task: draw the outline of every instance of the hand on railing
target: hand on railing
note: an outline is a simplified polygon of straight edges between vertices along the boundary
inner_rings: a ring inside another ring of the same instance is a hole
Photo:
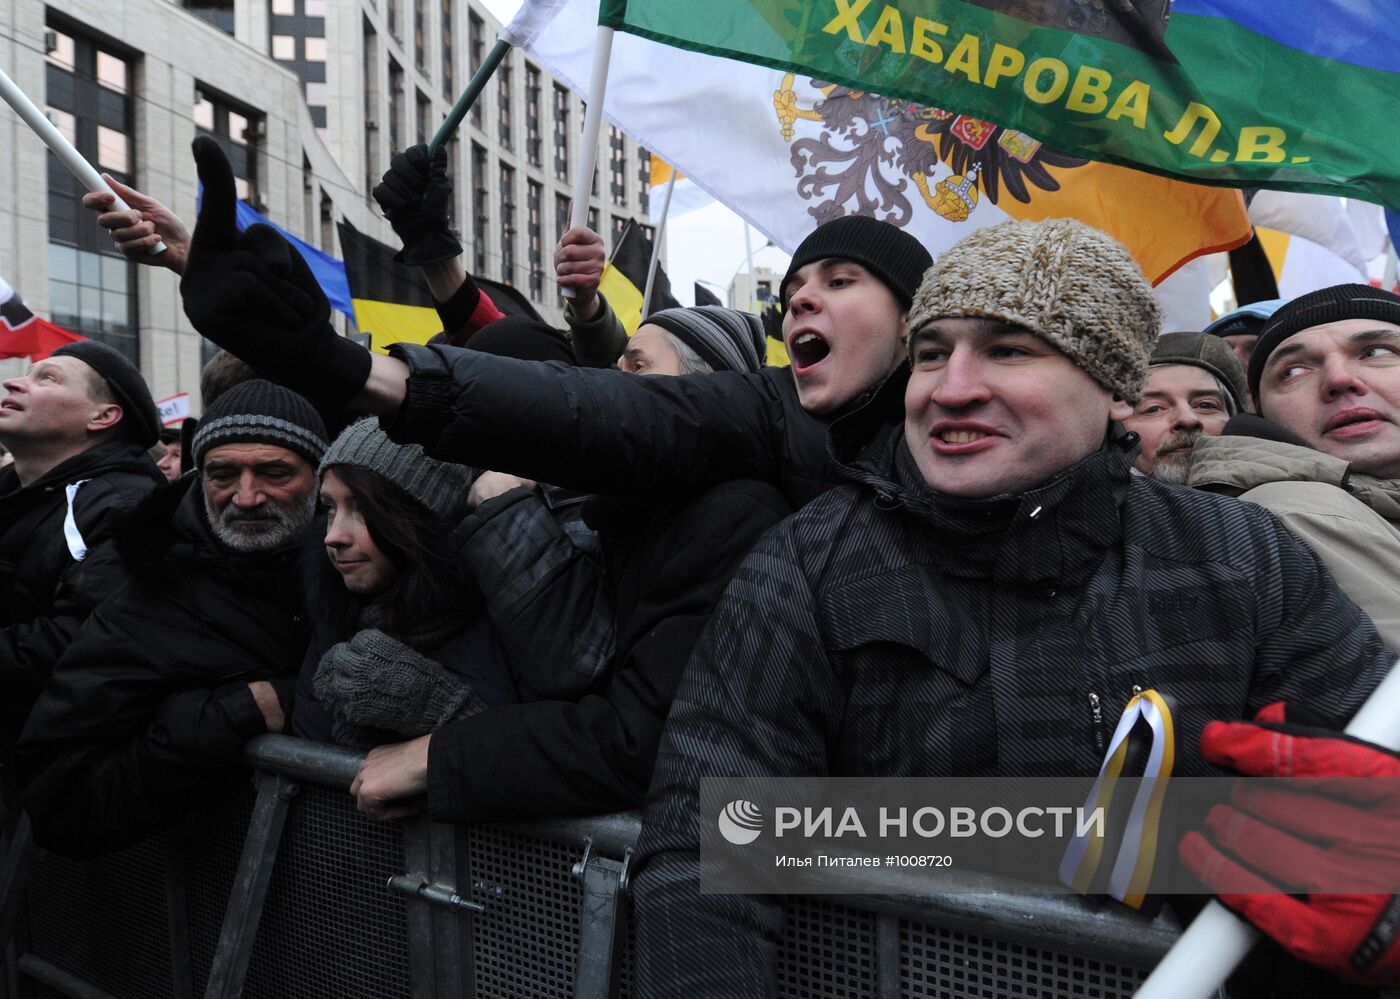
[[[427,765],[430,734],[404,743],[381,746],[370,751],[350,788],[350,793],[355,797],[357,810],[375,821],[388,821],[403,818],[417,813],[422,806],[405,800],[425,793],[427,789]]]

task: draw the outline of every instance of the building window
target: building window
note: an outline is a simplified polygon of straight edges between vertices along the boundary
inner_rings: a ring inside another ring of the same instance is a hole
[[[455,101],[456,97],[454,77],[454,64],[452,0],[441,0],[441,44],[442,66],[441,76],[443,96],[449,101]]]
[[[609,144],[610,158],[610,192],[614,204],[621,206],[626,204],[626,154],[624,134],[614,126],[610,128]]]
[[[271,11],[272,15],[293,16],[296,14],[296,4],[295,0],[271,0]]]
[[[234,35],[234,0],[183,0],[183,6],[195,16],[211,24],[221,31],[229,35]]]
[[[401,36],[399,10],[399,0],[386,0],[386,23],[391,35],[397,38]]]
[[[415,61],[417,68],[421,71],[426,71],[427,46],[426,31],[427,14],[426,9],[426,0],[414,0],[414,23]]]
[[[325,38],[317,37],[304,37],[303,42],[305,61],[309,63],[314,62],[325,63],[327,55],[327,42]]]
[[[281,61],[296,61],[296,37],[289,35],[273,35],[271,42],[271,52],[273,59]]]
[[[390,150],[395,151],[403,149],[400,132],[403,107],[403,71],[391,56],[388,63],[389,132]]]
[[[486,175],[487,171],[487,154],[485,148],[473,142],[472,149],[472,162],[474,273],[485,275],[487,271],[487,229],[489,222]]]
[[[417,143],[426,144],[432,132],[432,108],[430,99],[421,92],[417,92]]]
[[[504,61],[495,72],[498,79],[498,133],[501,144],[507,149],[511,149],[513,145],[511,111],[512,67]]]
[[[529,271],[529,294],[532,299],[539,301],[543,299],[544,276],[543,265],[543,189],[541,184],[531,180],[527,182],[527,228]]]
[[[53,322],[78,334],[113,346],[134,362],[140,363],[133,267],[117,252],[103,230],[91,224],[90,213],[79,209],[85,187],[50,153],[47,158],[49,233],[49,294]],[[133,109],[128,89],[131,66],[123,56],[84,36],[55,28],[56,46],[47,56],[45,101],[50,117],[84,156],[125,183],[130,183],[136,168],[132,133]]]
[[[514,255],[516,227],[516,207],[514,199],[515,170],[501,162],[500,166],[502,257],[501,280],[508,285],[514,286]]]
[[[529,164],[535,167],[542,167],[541,106],[541,76],[539,68],[526,64],[526,71],[527,157]]]
[[[469,15],[468,25],[469,67],[470,73],[473,77],[481,66],[484,59],[484,42],[485,24],[481,17],[474,12]],[[481,100],[476,100],[470,112],[471,123],[480,130],[482,126],[482,107]]]
[[[638,201],[640,212],[644,214],[649,214],[649,202],[651,167],[651,154],[647,150],[639,148],[638,153],[639,166],[638,179]]]
[[[257,195],[257,158],[256,135],[261,127],[261,118],[253,111],[236,105],[219,95],[201,88],[196,91],[193,115],[199,134],[207,134],[215,139],[228,157],[232,168],[238,197],[252,204]]]
[[[589,208],[587,215],[587,227],[591,230],[596,233],[600,232],[599,225],[599,211],[595,208]]]
[[[555,120],[554,143],[555,147],[554,172],[556,179],[568,182],[570,178],[569,173],[570,112],[571,104],[569,90],[555,83],[554,88],[554,114]]]
[[[362,21],[362,41],[363,111],[366,125],[363,131],[363,149],[365,169],[365,190],[372,190],[378,180],[375,167],[382,167],[378,149],[378,120],[381,114],[379,98],[378,52],[377,33],[367,18]]]
[[[611,235],[609,243],[612,250],[615,251],[627,227],[627,218],[620,216],[614,214],[611,218]]]
[[[324,1],[307,0],[270,0],[270,51],[271,57],[299,76],[314,126],[320,131],[328,126],[326,82],[328,49],[325,34]]]
[[[570,214],[568,197],[561,194],[555,194],[555,236],[554,245],[558,246],[569,227]],[[556,305],[562,308],[565,304],[565,300],[561,291],[556,284]]]

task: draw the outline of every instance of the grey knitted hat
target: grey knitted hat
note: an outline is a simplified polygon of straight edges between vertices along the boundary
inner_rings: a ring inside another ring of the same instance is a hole
[[[718,306],[702,306],[693,308],[673,308],[655,312],[644,321],[658,325],[674,335],[692,349],[716,371],[756,372],[764,366],[766,358],[766,336],[758,316]]]
[[[437,516],[447,518],[459,509],[473,479],[473,471],[466,466],[438,461],[428,457],[418,444],[401,445],[394,442],[382,431],[376,418],[366,418],[355,423],[342,432],[326,452],[318,470],[318,476],[333,466],[346,465],[362,468],[375,473],[401,489]]]
[[[908,328],[914,332],[932,320],[950,317],[982,317],[996,319],[1031,330],[1054,345],[1097,382],[1130,403],[1137,403],[1145,380],[1148,359],[1162,325],[1162,310],[1139,266],[1122,244],[1101,232],[1073,219],[1051,219],[1038,222],[1010,221],[976,231],[941,255],[926,272],[911,309]]]
[[[327,444],[327,434],[322,419],[306,399],[289,389],[261,379],[254,379],[238,384],[220,396],[205,412],[193,437],[192,450],[196,467],[201,467],[209,450],[224,444],[239,443],[264,443],[284,447],[300,455],[313,465],[321,459]]]

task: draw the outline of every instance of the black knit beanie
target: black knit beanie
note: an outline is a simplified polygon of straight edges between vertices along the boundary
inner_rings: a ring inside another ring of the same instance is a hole
[[[282,386],[260,379],[253,379],[239,384],[220,395],[204,414],[193,437],[194,467],[202,467],[205,457],[211,449],[225,444],[263,443],[284,447],[304,457],[314,466],[319,465],[329,443],[323,421],[311,404],[300,395]]]
[[[816,228],[798,247],[780,286],[783,308],[788,302],[787,283],[799,269],[813,262],[833,258],[849,260],[862,265],[884,283],[906,309],[911,305],[924,273],[932,264],[931,255],[916,238],[893,224],[868,216],[848,215],[824,223]]]
[[[543,322],[520,316],[507,316],[489,324],[473,334],[465,345],[470,349],[499,356],[536,361],[562,361],[572,366],[576,363],[574,351],[566,336]]]
[[[123,412],[122,424],[128,437],[145,449],[157,443],[160,427],[157,411],[148,387],[138,368],[122,354],[110,346],[91,340],[84,340],[63,345],[54,351],[51,356],[72,356],[88,365],[103,378]]]
[[[647,317],[645,323],[656,324],[675,336],[693,350],[715,371],[758,372],[766,363],[766,336],[759,316],[718,306],[701,306],[693,308],[674,308],[662,310]]]
[[[1351,319],[1372,319],[1400,325],[1400,296],[1363,284],[1345,284],[1322,289],[1300,297],[1280,307],[1262,329],[1249,367],[1248,380],[1258,411],[1263,415],[1260,385],[1268,357],[1284,340],[1313,327]]]

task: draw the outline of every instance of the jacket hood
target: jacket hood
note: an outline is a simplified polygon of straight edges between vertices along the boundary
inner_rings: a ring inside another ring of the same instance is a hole
[[[1194,448],[1188,484],[1197,488],[1206,488],[1238,495],[1263,484],[1291,481],[1328,483],[1349,492],[1387,520],[1400,523],[1400,480],[1385,480],[1352,472],[1349,462],[1309,447],[1252,437],[1223,436],[1198,440]]]

